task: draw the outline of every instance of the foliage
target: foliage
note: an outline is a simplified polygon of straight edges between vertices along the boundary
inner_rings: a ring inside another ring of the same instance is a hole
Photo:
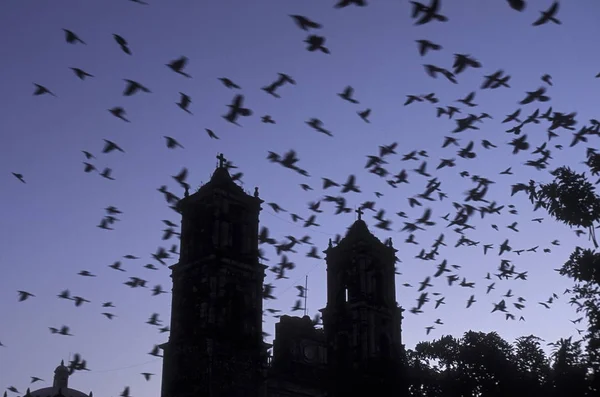
[[[596,176],[600,175],[600,154],[591,151],[589,152],[588,153],[587,160],[585,163],[590,169],[592,175]]]
[[[560,275],[565,275],[573,279],[577,282],[594,284],[600,286],[600,253],[587,249],[583,249],[577,246],[575,250],[571,255],[569,259],[559,271]]]
[[[553,345],[556,347],[552,354],[553,361],[552,372],[550,379],[550,384],[556,395],[584,395],[590,385],[586,385],[587,371],[586,364],[582,357],[581,341],[572,342],[572,337],[566,339],[561,339]]]
[[[600,197],[596,194],[594,185],[588,180],[584,173],[578,174],[567,167],[561,167],[552,172],[556,180],[547,184],[541,184],[530,191],[530,199],[537,207],[545,208],[552,217],[572,227],[587,227],[596,250],[598,245],[595,233],[595,224],[600,222]],[[560,274],[573,279],[576,283],[572,290],[573,295],[570,302],[577,307],[577,312],[582,312],[586,314],[588,321],[588,331],[584,338],[587,342],[586,352],[588,368],[593,375],[592,387],[596,393],[600,393],[600,253],[593,250],[576,247],[569,259],[559,270]],[[588,149],[586,165],[590,170],[592,175],[600,175],[600,155],[594,149]],[[562,388],[561,384],[554,382],[554,388]],[[572,377],[577,378],[581,374],[573,372]],[[564,364],[570,368],[577,364]],[[555,375],[561,369],[554,368]],[[566,394],[568,389],[563,389]]]
[[[594,185],[588,181],[584,173],[580,174],[576,173],[567,167],[560,167],[551,173],[557,179],[549,184],[542,184],[535,193],[535,197],[540,205],[547,210],[550,215],[570,226],[592,227],[594,223],[600,221],[600,198],[595,192]]]
[[[514,362],[517,373],[516,377],[523,395],[535,395],[541,390],[545,388],[550,378],[551,373],[550,360],[541,347],[541,338],[531,335],[518,338],[514,344]]]
[[[547,356],[541,346],[542,339],[532,335],[519,338],[512,344],[506,341],[494,332],[487,333],[468,331],[459,339],[448,336],[429,342],[421,342],[414,349],[406,351],[408,367],[408,395],[412,397],[456,397],[543,396],[556,397],[560,396],[585,397],[594,395],[590,389],[591,379],[588,374],[587,362],[582,359],[581,342],[574,342],[569,338],[560,340],[552,344],[555,348],[551,356]]]

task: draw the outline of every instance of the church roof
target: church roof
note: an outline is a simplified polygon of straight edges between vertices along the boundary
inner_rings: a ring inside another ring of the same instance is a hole
[[[217,167],[213,173],[211,178],[209,182],[200,187],[198,194],[204,191],[211,190],[217,187],[234,193],[242,194],[246,194],[241,187],[237,184],[233,180],[226,166],[221,167]]]
[[[258,188],[255,188],[253,196],[244,191],[233,179],[230,174],[227,167],[223,164],[220,164],[213,173],[209,181],[201,186],[197,191],[190,195],[186,194],[179,202],[180,205],[195,201],[195,199],[205,196],[216,189],[220,189],[241,199],[247,201],[252,201],[262,203],[262,201],[258,195]]]
[[[384,247],[392,249],[391,245],[385,244],[379,240],[376,236],[372,234],[367,225],[362,219],[357,219],[348,229],[345,236],[342,238],[336,246],[330,245],[326,251],[326,253],[330,250],[336,250],[339,248],[350,248],[354,244],[360,242],[379,248]]]
[[[367,240],[377,240],[375,241],[380,242],[370,231],[366,223],[361,219],[359,219],[352,224],[348,229],[344,238],[345,239],[351,239],[360,240],[358,239]]]

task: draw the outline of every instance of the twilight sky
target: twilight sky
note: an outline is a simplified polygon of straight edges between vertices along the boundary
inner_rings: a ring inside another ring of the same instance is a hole
[[[116,396],[128,385],[132,396],[158,397],[160,393],[161,359],[146,354],[169,335],[144,322],[155,312],[169,325],[170,294],[151,296],[150,288],[131,288],[122,284],[134,275],[170,291],[169,270],[151,258],[159,245],[168,248],[178,240],[161,241],[164,219],[180,222],[156,188],[166,184],[177,196],[184,193],[171,177],[187,166],[192,187],[209,180],[220,151],[244,173],[243,186],[250,191],[258,185],[261,197],[305,218],[312,213],[306,205],[327,194],[339,196],[339,187],[322,192],[322,176],[342,183],[353,173],[362,192],[345,194],[349,208],[373,199],[392,221],[390,232],[375,228],[374,212],[367,211],[364,218],[378,238],[392,237],[400,259],[396,298],[407,310],[416,305],[418,284],[444,259],[461,267],[456,274],[476,283],[474,289],[448,285],[444,277],[434,279],[423,314],[404,313],[403,338],[407,347],[447,334],[459,336],[467,330],[496,331],[507,340],[532,333],[550,341],[577,333],[570,321],[577,317],[562,292],[572,284],[552,270],[565,262],[575,245],[589,246],[586,235],[579,237],[541,211],[533,213],[525,195],[509,196],[512,183],[549,180],[549,174],[523,165],[532,156],[524,152],[512,156],[509,143],[515,136],[504,132],[515,124],[500,122],[521,106],[523,120],[537,108],[577,114],[578,127],[599,116],[596,99],[600,58],[597,50],[599,4],[594,0],[562,2],[558,15],[563,25],[531,26],[552,1],[538,0],[521,14],[509,8],[505,0],[456,0],[443,2],[441,11],[450,21],[414,26],[409,1],[371,1],[367,7],[333,8],[334,1],[228,0],[214,1],[151,1],[147,7],[126,0],[49,2],[28,0],[0,3],[0,46],[2,53],[0,132],[3,144],[0,150],[0,266],[0,388],[14,386],[24,393],[32,375],[46,379],[31,388],[51,386],[54,367],[72,353],[81,353],[91,371],[73,374],[69,386],[100,396]],[[297,264],[288,279],[273,281],[274,273],[266,272],[278,298],[264,304],[290,313],[298,286],[309,275],[308,313],[312,316],[325,305],[325,262],[305,257],[309,247],[300,245],[290,259]],[[460,236],[439,217],[453,211],[452,202],[463,202],[467,190],[476,186],[459,172],[465,171],[493,180],[487,199],[519,210],[514,216],[506,206],[498,216],[474,217],[464,236],[481,243],[474,247],[453,247]],[[316,228],[293,223],[288,212],[277,214],[265,203],[260,222],[280,241],[309,234],[319,250],[354,221],[357,214],[333,215],[334,204],[322,202]],[[428,151],[427,168],[449,198],[411,208],[406,199],[424,191],[428,178],[412,172],[422,161],[401,161],[401,156],[416,149]],[[567,163],[580,170],[586,146],[598,146],[597,139],[569,148],[572,132],[562,129],[548,145],[552,152],[551,169]],[[398,142],[397,155],[387,156],[385,166],[393,175],[406,168],[410,182],[393,189],[383,179],[365,170],[366,155],[378,155],[378,146]],[[486,273],[495,273],[499,265],[498,247],[507,237],[514,250],[539,246],[538,253],[504,254],[528,280],[485,280]],[[451,69],[454,53],[470,54],[482,63],[481,69],[468,69],[457,76],[459,84],[426,75],[423,63]],[[331,55],[305,50],[306,35],[288,15],[300,13],[325,26],[314,34],[324,34]],[[237,91],[226,88],[217,78],[228,77],[240,86],[253,116],[240,119],[240,128],[221,118]],[[462,109],[454,118],[485,112],[494,117],[477,124],[481,129],[451,134],[457,123],[446,116],[436,119],[436,107],[451,105]],[[400,231],[404,221],[394,213],[404,210],[411,221],[421,216],[425,207],[431,207],[436,225],[414,234],[420,246],[403,243],[409,233]],[[268,151],[283,153],[294,148],[310,178],[266,161]],[[547,85],[539,78],[545,73],[552,75],[551,102],[517,105],[526,93]],[[510,88],[479,90],[483,77],[501,69],[511,76]],[[532,150],[547,140],[547,121],[524,126]],[[298,84],[280,87],[280,100],[259,89],[276,80],[278,71],[292,76]],[[94,154],[97,169],[112,168],[114,181],[84,171],[82,149]],[[444,232],[447,244],[433,262],[414,258],[422,248],[427,249]],[[445,135],[458,138],[460,147],[475,141],[476,159],[460,159],[457,146],[441,147]],[[96,228],[109,204],[123,211],[112,231]],[[187,55],[189,79],[172,72],[164,64]],[[152,91],[124,98],[125,79],[137,80]],[[422,57],[417,52],[417,39],[428,39],[444,47]],[[512,313],[526,321],[507,321],[502,313],[489,313],[504,298]],[[424,101],[403,106],[407,96],[433,93],[441,101],[436,105]],[[79,307],[56,296],[64,289],[91,301]],[[334,136],[329,137],[306,126],[305,120],[319,117]],[[336,96],[349,84],[354,87],[358,106]],[[65,43],[63,27],[77,33],[87,45]],[[128,41],[133,56],[123,54],[111,35],[119,34]],[[121,122],[106,109],[122,105],[132,123]],[[114,141],[126,152],[102,154],[103,139]],[[176,106],[181,91],[192,98],[189,115]],[[33,96],[35,82],[44,85],[58,96]],[[455,101],[473,91],[477,107],[469,108]],[[47,327],[69,326],[74,336],[53,335]],[[78,67],[96,76],[81,82],[69,68]],[[456,158],[456,167],[435,170],[441,158]],[[163,135],[177,139],[185,148],[167,149]],[[444,295],[446,304],[434,310],[432,291]],[[538,304],[555,293],[560,297],[549,310]],[[35,297],[19,303],[17,290],[30,291]],[[265,315],[264,331],[274,333],[274,319]],[[356,112],[371,108],[370,123],[363,122]],[[518,296],[527,299],[521,312],[512,307]],[[262,124],[259,116],[270,114],[277,124]],[[119,272],[107,266],[120,260],[126,272]],[[437,319],[443,320],[428,336],[424,330]],[[495,149],[482,149],[482,138],[499,146]],[[76,275],[84,269],[98,275],[95,279]],[[466,300],[474,293],[477,302],[466,310]],[[270,265],[279,262],[275,252],[269,248]],[[210,139],[204,129],[212,129],[221,139]],[[100,314],[106,310],[117,315],[112,321]],[[316,190],[304,192],[298,184],[307,183]],[[109,300],[117,306],[113,310],[100,307]],[[147,383],[142,371],[157,374]],[[13,177],[12,172],[23,174],[26,184]],[[505,227],[518,221],[518,233]],[[483,244],[495,244],[484,257]],[[156,263],[158,270],[144,269],[146,263]],[[486,286],[495,281],[495,289],[486,295]],[[498,175],[510,166],[514,175]],[[509,288],[515,296],[502,298]],[[541,225],[530,220],[543,217]]]

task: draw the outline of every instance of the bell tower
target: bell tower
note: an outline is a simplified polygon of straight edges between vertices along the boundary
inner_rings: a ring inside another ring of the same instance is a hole
[[[172,266],[172,309],[169,341],[161,346],[164,352],[161,397],[258,396],[262,384],[263,356],[262,325],[262,289],[266,267],[259,262],[258,241],[259,216],[262,201],[256,188],[253,195],[248,194],[231,179],[222,154],[218,156],[220,164],[209,181],[192,194],[187,192],[178,204],[182,218],[180,255],[179,262]]]
[[[339,397],[362,391],[371,395],[399,395],[400,379],[403,351],[401,336],[402,309],[396,304],[395,287],[395,254],[397,250],[392,247],[391,239],[384,244],[369,231],[365,222],[361,218],[362,210],[358,209],[358,219],[349,229],[345,237],[334,247],[330,241],[328,249],[324,251],[326,255],[327,275],[327,306],[322,312],[330,374],[329,397]]]

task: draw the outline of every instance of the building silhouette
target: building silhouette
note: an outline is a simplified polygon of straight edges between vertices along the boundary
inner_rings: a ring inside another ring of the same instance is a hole
[[[25,397],[93,397],[92,391],[88,394],[72,388],[69,388],[69,375],[70,373],[69,368],[64,365],[64,361],[61,361],[60,365],[55,369],[52,387],[47,387],[31,391],[28,388],[24,396]]]
[[[327,306],[322,310],[323,328],[317,330],[308,316],[300,317],[282,316],[277,324],[273,346],[264,342],[262,332],[262,293],[266,267],[259,260],[259,215],[262,203],[256,187],[253,196],[247,193],[233,181],[221,155],[220,164],[209,181],[192,194],[187,191],[177,205],[182,216],[180,258],[172,267],[172,308],[169,341],[162,345],[163,353],[162,397],[235,397],[326,396],[331,397],[361,395],[385,396],[402,395],[404,350],[401,340],[402,309],[397,305],[395,295],[395,251],[390,240],[383,243],[370,233],[366,224],[360,218],[349,228],[345,237],[335,246],[331,242],[325,251],[327,268]],[[267,353],[273,347],[272,357]]]

